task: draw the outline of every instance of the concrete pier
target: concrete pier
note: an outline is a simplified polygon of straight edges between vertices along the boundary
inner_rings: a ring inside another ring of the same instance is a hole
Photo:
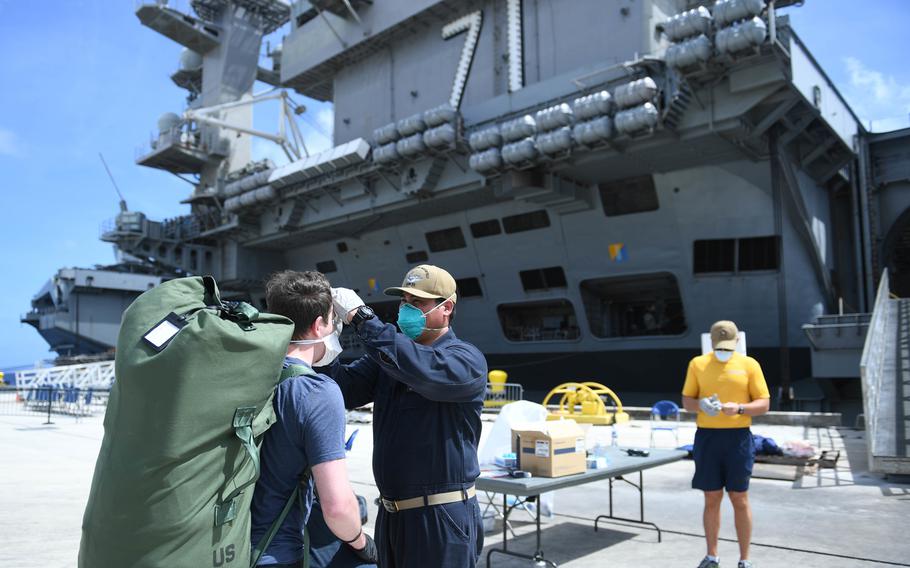
[[[864,432],[838,427],[755,425],[753,432],[774,438],[779,444],[792,440],[807,440],[819,449],[841,450],[837,468],[808,471],[794,481],[754,479],[750,491],[754,517],[752,557],[758,567],[805,566],[852,568],[871,566],[910,566],[910,546],[906,538],[906,521],[910,516],[910,484],[868,473]],[[68,568],[75,567],[83,512],[102,435],[101,416],[80,419],[55,415],[53,425],[44,425],[40,416],[0,417],[0,453],[3,457],[0,480],[0,529],[5,541],[0,550],[0,565],[22,568]],[[602,566],[622,567],[697,566],[705,551],[701,521],[702,495],[689,487],[694,464],[687,460],[645,472],[645,517],[665,530],[660,544],[654,530],[629,524],[602,524],[598,533],[593,531],[593,518],[607,510],[607,481],[556,492],[553,517],[543,518],[543,548],[547,558],[566,568]],[[370,531],[377,512],[373,500],[377,495],[370,467],[372,447],[371,425],[351,423],[348,430],[361,429],[348,463],[354,488],[370,501]],[[724,502],[720,550],[722,566],[735,566],[738,556],[730,502]],[[532,554],[535,543],[531,516],[517,512],[512,519],[518,536],[509,547]],[[647,447],[650,432],[647,421],[634,420],[619,430],[619,445]],[[635,517],[638,512],[638,494],[618,483],[614,488],[616,515]],[[493,567],[531,566],[527,561],[494,555]],[[695,425],[684,422],[680,428],[680,443],[691,443]],[[501,525],[496,522],[495,531],[486,535],[487,550],[501,542]],[[671,435],[657,433],[658,446],[669,447],[675,444]]]

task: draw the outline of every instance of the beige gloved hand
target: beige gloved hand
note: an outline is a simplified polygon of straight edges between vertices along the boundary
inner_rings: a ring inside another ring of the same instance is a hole
[[[341,287],[331,289],[334,308],[335,312],[338,317],[342,318],[345,323],[350,323],[350,315],[353,310],[365,305],[365,302],[361,299],[357,293],[350,289]]]

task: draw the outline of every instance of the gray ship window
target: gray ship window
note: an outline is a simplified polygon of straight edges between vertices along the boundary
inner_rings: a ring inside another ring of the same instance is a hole
[[[597,338],[607,338],[661,335],[679,335],[686,331],[685,315],[676,278],[669,272],[645,275],[599,278],[582,281],[579,286],[591,332]]]
[[[475,277],[468,277],[470,278],[456,279],[456,289],[459,298],[476,297],[483,296],[483,294],[479,279]]]
[[[504,217],[502,221],[505,232],[508,234],[548,227],[550,226],[550,221],[546,210],[539,210],[533,212]]]
[[[406,254],[406,261],[411,264],[426,262],[428,259],[428,255],[424,250],[411,252]]]
[[[508,340],[517,342],[534,341],[565,341],[578,339],[580,335],[577,319],[573,305],[567,300],[549,300],[545,301],[498,305],[497,311],[504,335]]]
[[[724,272],[733,272],[735,268],[735,239],[710,239],[694,241],[693,250],[693,270],[694,274]]]
[[[377,317],[383,322],[393,324],[397,322],[398,312],[400,305],[400,300],[392,300],[390,301],[385,301],[373,302],[366,304],[371,308],[372,308]],[[345,328],[352,327],[350,326],[345,326]]]
[[[617,180],[599,184],[599,191],[604,212],[606,216],[616,216],[658,210],[659,206],[657,194],[652,175],[642,176]]]
[[[337,266],[334,260],[329,260],[316,263],[316,270],[324,274],[325,274],[337,271]]]
[[[766,236],[735,239],[720,239],[700,240],[694,241],[693,252],[693,273],[698,274],[747,272],[760,271],[774,271],[779,269],[780,261],[780,241],[778,236]]]
[[[348,247],[346,243],[342,241],[343,242],[338,242],[336,245],[337,249],[340,253],[344,253],[348,251]]]
[[[524,291],[547,290],[553,288],[565,288],[567,285],[565,274],[562,268],[557,266],[545,268],[522,271],[519,273]]]
[[[474,223],[470,225],[471,234],[475,238],[480,238],[502,234],[502,229],[498,219],[490,219],[490,220]]]
[[[466,244],[464,236],[461,227],[453,227],[451,228],[429,232],[425,235],[430,251],[435,252],[465,248]]]
[[[779,270],[779,251],[780,247],[779,238],[775,236],[768,236],[764,237],[740,238],[738,244],[738,271],[754,271],[775,270]]]

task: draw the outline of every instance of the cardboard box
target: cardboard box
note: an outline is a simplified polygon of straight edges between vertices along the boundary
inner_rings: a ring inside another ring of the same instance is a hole
[[[518,424],[512,430],[513,448],[517,455],[519,469],[530,472],[533,476],[544,477],[558,477],[585,472],[586,468],[585,436],[581,427],[573,420],[560,420]]]

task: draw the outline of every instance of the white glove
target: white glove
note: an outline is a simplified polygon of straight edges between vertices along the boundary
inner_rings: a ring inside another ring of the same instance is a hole
[[[711,397],[706,397],[699,400],[699,407],[701,411],[710,416],[716,416],[722,411],[722,404],[719,400],[718,396],[715,392]]]
[[[365,305],[365,302],[353,290],[345,288],[331,288],[334,308],[336,315],[342,319],[345,323],[349,322],[348,314],[353,310]]]

